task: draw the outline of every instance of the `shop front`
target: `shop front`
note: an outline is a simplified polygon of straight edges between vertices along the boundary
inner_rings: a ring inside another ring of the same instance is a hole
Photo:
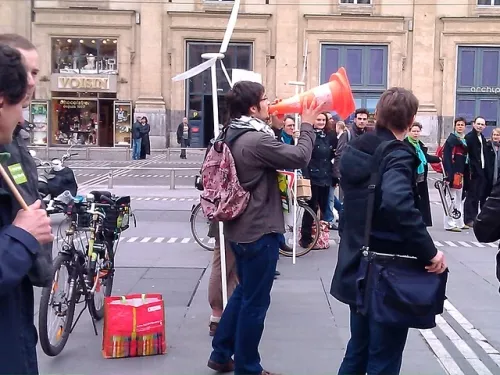
[[[56,73],[51,75],[50,81],[51,89],[51,99],[46,101],[33,101],[30,110],[30,120],[34,127],[32,134],[32,145],[42,145],[57,146],[66,145],[71,142],[81,146],[112,147],[117,146],[124,146],[129,147],[131,142],[132,110],[132,101],[117,100],[117,75],[79,74]]]

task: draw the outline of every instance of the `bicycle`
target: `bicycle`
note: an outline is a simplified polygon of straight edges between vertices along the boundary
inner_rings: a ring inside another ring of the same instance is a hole
[[[201,206],[201,202],[196,205],[193,205],[191,212],[190,221],[191,230],[194,240],[203,248],[210,251],[214,251],[215,243],[214,239],[208,237],[208,235],[210,220],[204,216]],[[311,216],[313,225],[317,228],[320,228],[320,223],[319,219],[312,209],[308,205],[305,199],[298,199],[297,221],[296,226],[299,231],[304,212]],[[280,246],[280,254],[287,257],[291,257],[293,254],[293,223],[291,224],[285,224],[285,243]],[[312,250],[318,239],[320,234],[318,230],[313,235],[312,241],[307,248],[303,248],[297,244],[296,255],[298,257],[303,256]],[[198,221],[202,223],[202,228],[197,228],[196,224]]]
[[[43,288],[40,301],[39,318],[39,330],[40,342],[43,352],[50,356],[57,356],[64,348],[70,335],[84,311],[88,309],[92,322],[95,334],[98,335],[95,323],[104,317],[104,297],[110,296],[112,291],[115,269],[114,265],[116,252],[121,232],[129,227],[130,205],[130,197],[113,197],[107,192],[91,192],[85,201],[82,197],[75,198],[68,208],[67,215],[70,220],[70,224],[61,250],[53,262],[54,270],[52,286]],[[67,318],[62,324],[57,324],[55,332],[49,332],[48,325],[49,306],[55,313],[56,317]],[[63,285],[63,292],[59,290],[59,280],[60,272],[63,268],[67,270],[68,279]],[[85,304],[73,324],[75,308],[80,302]],[[58,341],[55,345],[51,343],[51,337],[54,333]],[[75,247],[78,240],[82,244],[82,248]],[[87,239],[87,244],[83,245],[82,236]],[[86,237],[90,231],[90,238]]]

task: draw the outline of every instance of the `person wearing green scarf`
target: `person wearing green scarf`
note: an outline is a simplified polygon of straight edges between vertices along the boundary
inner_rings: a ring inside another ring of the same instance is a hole
[[[438,156],[429,155],[425,146],[419,139],[422,127],[422,125],[418,122],[414,122],[404,142],[414,149],[417,156],[420,162],[417,167],[417,189],[419,196],[419,208],[424,222],[428,227],[432,226],[432,219],[429,195],[427,182],[428,166],[429,163],[438,163],[441,161]]]

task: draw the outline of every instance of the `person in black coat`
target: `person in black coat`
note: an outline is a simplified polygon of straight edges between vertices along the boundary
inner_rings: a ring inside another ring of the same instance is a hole
[[[420,133],[422,129],[422,125],[418,122],[414,122],[407,136],[404,141],[406,143],[415,150],[420,161],[420,163],[417,168],[417,191],[419,196],[418,207],[422,215],[424,222],[428,227],[432,226],[432,218],[427,180],[428,172],[428,163],[440,163],[441,159],[436,156],[428,154],[428,149],[419,139]]]
[[[149,125],[147,117],[143,116],[141,119],[141,126],[140,130],[141,138],[141,146],[140,159],[146,159],[146,155],[150,155],[150,139],[149,135],[150,131],[150,125]]]
[[[497,180],[493,186],[491,193],[487,199],[476,219],[473,229],[475,236],[479,242],[490,243],[494,242],[500,239],[500,180]],[[500,281],[500,250],[496,257],[496,275],[498,280]]]
[[[464,118],[459,117],[454,120],[454,132],[449,135],[443,147],[443,166],[446,177],[446,181],[449,185],[450,189],[451,197],[454,201],[455,208],[463,214],[457,219],[452,218],[445,215],[444,220],[444,226],[445,230],[453,232],[460,232],[464,229],[469,229],[469,226],[465,224],[464,218],[463,201],[464,191],[468,182],[469,160],[469,155],[468,146],[464,134],[466,123]]]
[[[316,138],[310,162],[308,166],[302,170],[303,177],[310,180],[311,188],[311,198],[308,202],[309,207],[316,213],[320,209],[322,218],[325,214],[325,209],[328,204],[329,193],[332,180],[332,166],[331,161],[334,156],[336,139],[334,135],[326,133],[327,114],[321,113],[317,118],[314,127]],[[313,218],[309,215],[304,215],[302,220],[301,235],[299,245],[304,248],[308,248],[312,241],[312,223]],[[315,229],[320,231],[320,228]]]
[[[465,224],[469,226],[473,226],[475,220],[479,210],[486,200],[488,193],[488,179],[489,173],[487,160],[488,158],[487,143],[486,139],[482,133],[486,125],[484,117],[478,116],[473,123],[473,129],[464,137],[468,147],[470,164],[469,165],[470,179],[465,200],[464,207]]]
[[[364,241],[368,196],[368,186],[373,167],[375,150],[383,141],[404,140],[409,126],[413,123],[418,107],[418,100],[409,90],[395,87],[388,90],[381,96],[376,109],[377,122],[375,131],[369,132],[353,140],[344,152],[340,161],[341,185],[344,192],[344,208],[339,225],[340,240],[337,263],[330,290],[331,296],[350,306],[350,329],[351,335],[343,362],[338,371],[338,375],[369,374],[399,375],[409,328],[402,326],[393,326],[377,322],[369,315],[362,315],[357,310],[356,304],[358,296],[357,287],[358,270],[360,266]],[[416,196],[416,171],[420,161],[414,151],[402,142],[400,146],[387,152],[378,162],[380,180],[375,189],[375,199],[369,243],[370,250],[375,252],[415,256],[425,264],[428,272],[442,273],[446,271],[443,252],[437,250],[417,207]]]

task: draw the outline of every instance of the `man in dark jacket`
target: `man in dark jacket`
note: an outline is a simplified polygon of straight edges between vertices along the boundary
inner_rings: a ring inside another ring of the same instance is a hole
[[[278,183],[277,170],[303,168],[308,164],[312,152],[315,135],[311,124],[324,106],[313,103],[310,108],[303,108],[301,134],[296,145],[286,145],[277,140],[273,131],[264,121],[269,117],[268,110],[269,103],[262,85],[253,82],[241,81],[236,83],[226,96],[226,101],[230,116],[226,140],[233,156],[239,181],[242,187],[251,193],[250,199],[244,212],[236,218],[224,223],[224,233],[234,252],[240,282],[234,291],[223,313],[212,343],[213,349],[207,366],[218,372],[230,372],[234,370],[235,375],[265,374],[273,375],[262,368],[258,347],[263,333],[265,317],[270,304],[270,295],[274,279],[279,252],[280,234],[284,233],[284,218]],[[240,135],[233,143],[230,138]]]
[[[27,204],[32,204],[40,198],[38,187],[38,174],[36,164],[27,147],[29,135],[21,124],[24,124],[24,119],[17,126],[14,132],[12,142],[6,144],[0,145],[0,153],[6,152],[10,154],[9,159],[3,163],[7,172],[17,183],[17,187]],[[34,92],[39,71],[39,58],[37,50],[31,42],[22,36],[15,34],[0,34],[0,44],[7,45],[17,50],[23,56],[23,63],[27,72],[27,94],[22,104],[24,109],[29,107]],[[29,276],[34,286],[43,287],[50,286],[52,275],[52,243],[48,243],[43,245],[39,255],[36,259],[33,267],[30,271]],[[20,205],[14,200],[12,208],[12,218],[21,209]],[[8,186],[2,181],[0,187],[9,192]],[[42,208],[46,207],[42,201]]]
[[[39,200],[32,204],[27,211],[21,210],[14,216],[12,215],[13,207],[16,203],[12,193],[0,187],[0,330],[4,344],[0,351],[0,374],[25,375],[38,374],[38,369],[36,351],[37,335],[34,323],[34,299],[32,282],[28,276],[41,250],[40,245],[49,243],[53,241],[49,219]],[[14,130],[17,124],[22,121],[22,106],[27,94],[27,75],[20,53],[13,48],[0,44],[0,145],[11,143]],[[15,172],[13,181],[15,185],[26,178],[21,172]],[[0,153],[0,162],[5,169],[5,162],[11,156],[7,153]],[[0,178],[3,186],[3,178]]]
[[[184,117],[181,124],[179,124],[177,131],[177,141],[180,146],[181,144],[181,151],[180,158],[183,159],[187,159],[186,152],[186,147],[190,147],[192,135],[192,128],[188,121],[187,117]]]
[[[138,116],[132,126],[132,132],[131,130],[132,140],[132,159],[135,160],[139,160],[141,151],[142,138],[141,129],[141,118],[142,117]]]
[[[477,217],[475,225],[473,229],[478,241],[486,243],[494,242],[500,239],[500,181],[497,181],[493,187],[491,194],[490,194]],[[500,280],[500,273],[499,275],[499,282]]]
[[[484,117],[478,116],[473,123],[473,129],[464,137],[467,144],[469,159],[469,166],[470,178],[464,204],[464,214],[465,224],[470,227],[473,226],[480,207],[485,203],[487,197],[488,179],[489,172],[488,169],[488,148],[486,139],[482,133],[486,126]]]
[[[330,291],[335,298],[351,307],[350,322],[351,338],[347,347],[347,351],[339,371],[339,375],[367,374],[374,375],[398,375],[408,332],[407,327],[392,327],[376,322],[368,316],[360,315],[356,310],[357,287],[356,277],[362,255],[361,250],[363,245],[369,245],[372,251],[414,256],[422,260],[430,272],[445,272],[444,254],[437,250],[416,205],[416,171],[419,161],[415,152],[401,142],[401,146],[391,150],[375,163],[373,159],[376,148],[384,141],[403,140],[409,127],[413,122],[418,108],[418,101],[412,93],[402,88],[393,88],[386,91],[381,97],[377,105],[377,124],[376,131],[370,132],[353,140],[346,149],[340,162],[341,186],[345,193],[344,208],[339,227],[341,234],[337,263]],[[367,202],[367,188],[372,169],[372,163],[379,165],[380,180],[375,192],[376,199],[372,221],[372,229],[369,244],[364,244],[364,236]]]

